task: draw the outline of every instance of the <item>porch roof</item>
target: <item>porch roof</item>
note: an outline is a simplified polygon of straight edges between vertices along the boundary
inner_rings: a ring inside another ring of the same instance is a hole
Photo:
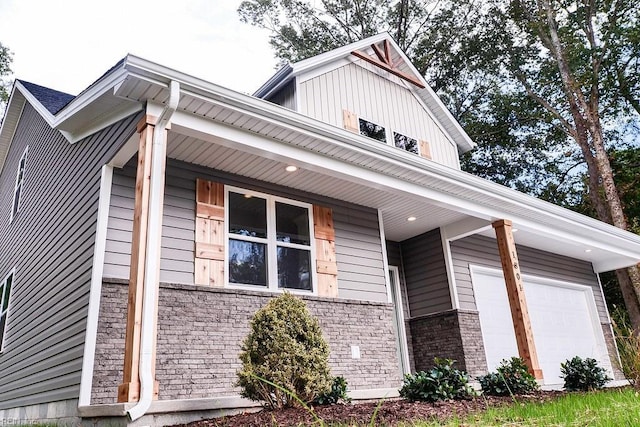
[[[239,93],[134,56],[130,56],[73,100],[58,113],[45,118],[72,141],[105,127],[126,114],[146,108],[148,113],[157,115],[168,98],[168,87],[172,80],[181,84],[180,102],[173,118],[168,144],[169,157],[370,207],[380,210],[387,239],[402,240],[437,227],[444,227],[446,237],[451,239],[478,232],[491,234],[490,223],[496,219],[509,218],[519,230],[515,240],[521,244],[593,262],[596,271],[604,271],[634,264],[640,260],[640,237],[609,225],[458,170],[447,167],[388,145],[372,143],[369,139],[251,96]],[[114,161],[116,165],[129,159],[138,148],[135,135]],[[295,164],[300,170],[289,175],[283,170],[287,164]],[[25,96],[30,103],[38,102],[33,97]],[[417,221],[407,222],[408,216],[415,216]]]

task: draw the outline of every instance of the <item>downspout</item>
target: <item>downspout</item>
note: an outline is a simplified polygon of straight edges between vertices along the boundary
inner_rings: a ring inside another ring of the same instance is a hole
[[[152,160],[150,176],[149,214],[147,229],[147,253],[145,259],[145,271],[139,366],[140,387],[140,398],[136,405],[126,411],[132,422],[143,416],[149,408],[153,399],[154,380],[152,371],[153,361],[153,350],[156,319],[156,291],[159,281],[159,267],[162,228],[162,213],[164,194],[164,181],[163,176],[165,172],[166,152],[165,128],[176,110],[180,96],[180,86],[178,82],[171,80],[169,100],[158,118],[153,132],[152,153]]]

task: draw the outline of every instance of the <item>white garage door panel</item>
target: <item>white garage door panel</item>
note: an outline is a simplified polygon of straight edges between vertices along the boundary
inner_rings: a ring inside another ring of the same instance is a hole
[[[583,358],[589,357],[596,358],[602,367],[611,368],[591,291],[588,287],[568,284],[527,276],[525,280],[525,293],[540,365],[546,384],[562,383],[560,368],[560,363],[577,355]],[[505,284],[500,271],[474,267],[472,274],[477,307],[479,311],[489,370],[494,370],[502,360],[518,355],[517,348]]]

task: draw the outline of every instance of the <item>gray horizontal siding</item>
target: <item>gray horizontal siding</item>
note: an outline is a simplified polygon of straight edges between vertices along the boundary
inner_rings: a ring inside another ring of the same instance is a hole
[[[58,131],[53,131],[31,106],[27,105],[17,128],[0,181],[0,244],[3,249],[0,255],[0,276],[15,268],[15,274],[4,350],[0,357],[0,409],[78,398],[96,226],[101,168],[135,131],[136,117],[126,119],[76,144],[69,144]],[[27,144],[29,148],[21,208],[13,222],[9,221],[17,163]]]
[[[161,259],[161,281],[171,283],[194,284],[195,196],[195,178],[211,179],[231,185],[333,208],[336,239],[336,253],[338,268],[338,279],[339,297],[371,301],[387,301],[382,250],[377,211],[348,203],[330,200],[295,190],[222,173],[187,163],[169,159],[167,167],[165,205]],[[135,177],[135,161],[133,160],[121,170],[114,171],[111,205],[108,226],[104,273],[105,278],[128,278],[129,272]]]
[[[452,308],[443,249],[439,229],[437,229],[401,242],[402,259],[411,316],[414,317],[447,310]]]
[[[583,261],[523,246],[517,246],[518,257],[523,274],[558,280],[592,287],[592,289],[601,322],[608,322],[606,305],[603,300],[597,277],[590,263]],[[485,236],[471,236],[451,243],[451,250],[457,290],[461,308],[475,310],[476,308],[469,265],[478,265],[497,269],[501,269],[501,265],[496,240]]]

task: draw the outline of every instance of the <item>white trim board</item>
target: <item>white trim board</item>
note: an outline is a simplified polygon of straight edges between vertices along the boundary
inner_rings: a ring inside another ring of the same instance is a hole
[[[107,232],[113,173],[113,167],[105,164],[102,168],[98,211],[96,223],[96,229],[90,290],[84,351],[78,406],[86,406],[90,404],[95,356],[100,305]]]

